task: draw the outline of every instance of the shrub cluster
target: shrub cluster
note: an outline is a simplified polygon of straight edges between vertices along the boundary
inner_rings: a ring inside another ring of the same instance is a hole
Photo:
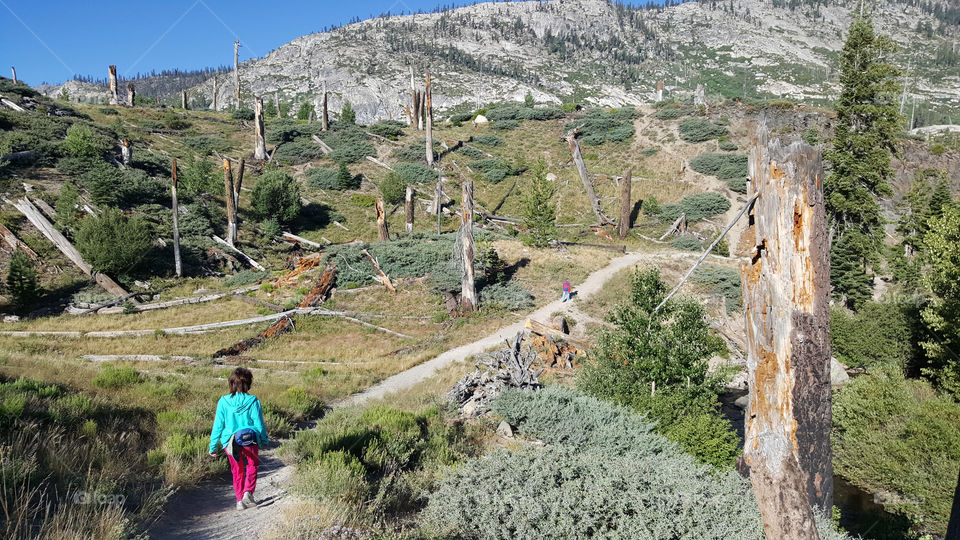
[[[495,283],[484,286],[479,293],[481,306],[496,306],[513,311],[530,308],[534,306],[534,299],[532,294],[517,283],[512,281]]]
[[[882,302],[865,302],[855,314],[840,306],[832,308],[830,322],[832,353],[845,365],[889,372],[915,373],[924,354],[918,344],[923,331],[918,306],[904,303]]]
[[[358,175],[352,175],[346,165],[341,163],[337,169],[333,169],[324,167],[314,167],[306,171],[307,181],[309,186],[315,188],[327,190],[340,191],[355,189],[360,188],[362,176]]]
[[[515,169],[505,160],[498,158],[486,158],[470,163],[471,168],[481,171],[486,179],[492,183],[497,184],[507,177],[515,175],[519,172]]]
[[[265,172],[258,180],[253,190],[251,197],[252,206],[261,219],[273,219],[280,223],[288,223],[293,221],[299,216],[301,205],[299,184],[289,175],[279,170]]]
[[[679,204],[661,205],[658,215],[660,220],[664,222],[671,222],[685,212],[688,222],[696,222],[712,216],[725,213],[730,209],[732,203],[725,197],[718,193],[708,192],[687,196]]]
[[[186,146],[204,156],[209,155],[215,151],[223,152],[231,148],[230,143],[221,137],[204,135],[186,137],[183,141]]]
[[[504,144],[504,140],[497,136],[492,134],[483,134],[472,137],[471,141],[483,146],[493,147],[497,146],[501,146]]]
[[[152,243],[151,227],[139,217],[127,217],[120,209],[106,209],[99,217],[87,217],[81,220],[75,239],[76,246],[85,259],[95,270],[115,277],[128,274],[143,260],[150,250]]]
[[[676,249],[684,251],[691,251],[698,252],[703,249],[703,245],[697,238],[690,236],[680,236],[671,241],[671,245]]]
[[[702,174],[714,176],[727,182],[731,189],[736,192],[745,193],[746,189],[746,177],[748,173],[748,156],[739,154],[728,154],[706,153],[694,157],[690,162],[690,168]],[[735,144],[732,149],[737,149]]]
[[[297,165],[324,158],[324,154],[319,145],[308,139],[299,139],[294,141],[281,144],[276,148],[273,158],[278,164]]]
[[[397,204],[404,201],[405,197],[407,184],[403,177],[396,172],[390,172],[380,183],[378,187],[384,201],[388,204]]]
[[[493,129],[501,131],[507,131],[515,129],[519,127],[520,123],[515,120],[499,120],[493,123],[492,126]]]
[[[681,122],[679,126],[680,137],[685,141],[693,143],[697,143],[726,136],[728,133],[727,127],[702,118],[688,118]]]
[[[390,140],[398,140],[398,138],[404,135],[403,127],[404,125],[395,121],[385,121],[368,126],[367,131],[376,135],[384,137]]]
[[[438,177],[438,173],[432,169],[417,163],[398,163],[393,166],[395,172],[408,184],[412,184],[433,183],[437,181]]]
[[[739,310],[742,306],[742,294],[740,273],[735,270],[728,268],[710,265],[704,265],[697,268],[692,276],[693,282],[707,287],[711,294],[718,295],[724,298],[726,311],[730,312]]]
[[[564,129],[568,131],[575,128],[579,129],[583,144],[593,146],[600,145],[606,142],[621,142],[627,140],[634,135],[635,130],[633,122],[639,116],[639,112],[633,108],[607,110],[601,109],[593,109],[587,112],[583,117],[567,123]]]
[[[391,277],[415,277],[424,276],[439,264],[448,262],[453,249],[453,235],[435,235],[411,234],[389,243],[360,244],[331,247],[327,252],[327,260],[338,266],[338,282],[344,284],[365,285],[373,282],[372,277],[374,271],[371,264],[361,252],[365,248],[377,259],[382,269]]]

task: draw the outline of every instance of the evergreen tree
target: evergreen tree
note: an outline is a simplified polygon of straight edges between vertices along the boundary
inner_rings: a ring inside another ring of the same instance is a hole
[[[941,388],[960,399],[960,311],[960,208],[950,205],[945,207],[941,217],[930,219],[929,230],[923,241],[923,252],[925,267],[923,278],[924,284],[932,295],[930,303],[922,310],[921,315],[928,328],[929,339],[921,343],[928,356],[929,365],[921,370]]]
[[[356,114],[349,101],[345,101],[342,107],[340,117],[340,121],[349,124],[355,124],[356,120]]]
[[[20,250],[16,250],[11,258],[6,279],[6,288],[12,299],[12,304],[15,310],[21,311],[27,308],[36,300],[39,290],[37,272],[30,258]]]
[[[824,154],[833,171],[824,182],[824,192],[833,233],[832,264],[831,278],[835,295],[845,298],[852,306],[860,301],[851,299],[851,295],[860,298],[872,288],[872,276],[868,269],[879,261],[883,236],[883,223],[877,198],[892,196],[889,180],[892,175],[891,156],[895,151],[895,137],[899,131],[900,121],[896,98],[898,69],[886,61],[895,50],[895,45],[887,36],[875,34],[870,18],[860,17],[854,20],[841,55],[841,93],[837,108],[837,119],[833,148]]]
[[[272,100],[267,100],[263,107],[263,115],[268,118],[274,118],[277,114],[277,104]]]
[[[551,201],[555,192],[553,185],[546,178],[546,165],[542,157],[534,167],[532,185],[525,191],[521,205],[521,214],[524,226],[529,230],[528,242],[535,246],[542,247],[548,245],[549,241],[555,237],[555,224],[557,208],[556,203]]]

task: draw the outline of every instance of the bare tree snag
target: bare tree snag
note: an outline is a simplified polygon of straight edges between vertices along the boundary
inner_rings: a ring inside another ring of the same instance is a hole
[[[245,159],[241,158],[239,162],[237,177],[234,183],[234,206],[235,214],[239,212],[239,207],[240,205],[239,200],[241,189],[245,168]]]
[[[240,94],[240,86],[239,63],[238,58],[239,56],[238,51],[240,43],[238,38],[234,44],[235,53],[234,58],[235,80],[235,95],[236,109],[239,111],[241,107]]]
[[[381,268],[377,260],[365,249],[360,252],[370,261],[376,274],[373,278],[380,283],[391,292],[395,293],[397,292],[389,277]]]
[[[434,160],[433,143],[432,120],[432,93],[430,73],[429,72],[426,76],[426,108],[425,112],[426,138],[426,147],[425,152],[428,165],[432,167]]]
[[[664,86],[662,80],[658,80],[656,88],[656,102],[662,102],[663,100],[663,94]]]
[[[414,190],[411,185],[407,185],[405,195],[405,229],[407,233],[413,232],[415,205],[414,207]]]
[[[377,229],[378,227],[378,241],[383,242],[389,242],[390,238],[386,220],[386,215],[382,198],[378,197],[375,202]]]
[[[628,169],[624,174],[621,184],[621,206],[620,217],[618,223],[618,232],[620,240],[626,238],[630,231],[631,226],[630,219],[632,209],[631,200],[632,169]]]
[[[175,159],[172,162],[172,184],[171,188],[172,202],[173,247],[174,251],[175,272],[178,277],[182,277],[182,263],[180,249],[180,244],[178,218],[178,200],[177,189],[178,185],[177,168],[177,163]]]
[[[188,105],[186,91],[182,89],[181,94],[181,107],[184,111],[188,109]]]
[[[135,87],[134,83],[128,81],[127,86],[127,104],[130,108],[135,106],[135,98],[136,94]]]
[[[475,285],[474,265],[473,208],[473,181],[465,181],[462,188],[462,214],[461,237],[463,265],[461,284],[461,307],[463,311],[472,311],[477,309],[478,303]]]
[[[595,193],[592,182],[589,175],[582,157],[580,147],[576,137],[576,129],[567,134],[567,142],[577,169],[580,176],[590,203],[597,218],[599,225],[614,225],[603,213],[600,206],[600,202]]]
[[[254,108],[255,120],[254,118],[255,142],[254,158],[258,160],[266,160],[266,153],[264,133],[263,102],[261,97],[257,97],[255,100]]]
[[[230,161],[224,158],[223,164],[225,192],[226,210],[228,224],[226,241],[230,247],[235,247],[237,234],[236,217],[234,200],[234,187],[233,178]]]
[[[14,84],[16,84],[18,81],[16,71],[14,66],[11,66],[12,78]]]
[[[406,105],[406,118],[407,116],[408,125],[412,125],[412,114],[410,105]]]
[[[216,75],[214,75],[213,80],[213,93],[212,106],[214,111],[218,111],[218,79]]]
[[[262,272],[267,270],[266,268],[234,246],[232,246],[225,240],[215,235],[210,238],[218,243],[227,247],[237,254],[250,266]]]
[[[323,85],[322,108],[322,131],[325,132],[328,130],[329,126],[328,96],[327,85],[325,79],[322,84]]]
[[[26,244],[18,239],[15,234],[6,227],[0,224],[0,236],[7,245],[15,251],[17,250],[21,250],[33,260],[39,262],[39,256]]]
[[[749,158],[751,196],[757,196],[745,238],[753,244],[752,258],[741,267],[747,338],[747,360],[750,401],[746,416],[744,461],[750,468],[750,479],[761,512],[767,538],[788,539],[817,539],[813,508],[829,513],[833,503],[833,472],[830,447],[831,415],[829,308],[829,238],[822,191],[822,164],[819,151],[800,141],[783,148],[779,140],[769,141],[766,127],[761,127]]]
[[[705,89],[703,84],[698,84],[694,98],[694,105],[698,107],[703,106],[706,112],[709,112],[709,107],[706,101],[705,93]]]
[[[129,139],[122,139],[120,143],[121,153],[121,161],[123,165],[127,166],[131,164],[132,158],[132,146]]]
[[[109,88],[109,105],[119,105],[119,99],[117,81],[116,66],[113,65],[108,66]]]

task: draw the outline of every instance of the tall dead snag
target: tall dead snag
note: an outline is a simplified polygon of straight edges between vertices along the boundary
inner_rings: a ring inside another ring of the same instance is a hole
[[[13,83],[16,84],[18,81],[16,71],[14,66],[11,66],[12,78]]]
[[[130,108],[135,106],[135,98],[136,94],[135,87],[134,83],[128,81],[127,86],[127,104]]]
[[[234,199],[234,189],[233,178],[230,161],[224,158],[223,163],[225,190],[226,211],[228,223],[227,236],[226,240],[230,247],[235,247],[237,233],[235,208]]]
[[[245,168],[245,159],[241,158],[239,162],[237,177],[234,183],[234,206],[235,212],[239,213],[239,199]]]
[[[706,112],[709,112],[709,108],[706,100],[705,93],[705,89],[702,84],[698,84],[694,98],[694,105],[698,107],[703,106]]]
[[[327,84],[324,79],[323,83],[322,110],[322,131],[326,132],[329,127],[328,98]]]
[[[462,187],[462,217],[461,236],[463,267],[461,277],[461,310],[466,311],[474,311],[478,306],[474,276],[474,248],[473,225],[473,181],[465,181]]]
[[[119,99],[117,82],[116,67],[115,65],[108,65],[109,89],[109,105],[119,105]]]
[[[758,195],[744,239],[753,246],[751,260],[741,267],[747,338],[747,360],[750,401],[746,416],[744,457],[762,516],[767,539],[817,539],[813,508],[830,513],[833,496],[833,474],[830,445],[831,415],[829,308],[830,243],[821,187],[822,163],[819,151],[800,141],[783,148],[779,140],[769,141],[766,129],[762,127],[751,151],[749,165],[752,195]]]
[[[386,242],[390,241],[389,233],[386,221],[386,216],[382,198],[378,197],[375,202],[376,214],[377,215],[376,219],[378,231],[378,241],[382,242]]]
[[[432,166],[434,161],[433,144],[432,119],[432,98],[431,79],[429,73],[426,76],[426,88],[425,92],[426,96],[425,122],[426,128],[426,147],[425,152],[428,165]]]
[[[264,135],[263,102],[261,97],[255,98],[254,113],[255,117],[254,121],[255,139],[255,143],[254,158],[258,160],[265,160],[266,158],[265,140]]]
[[[172,202],[173,247],[174,251],[175,272],[178,277],[182,277],[182,263],[180,251],[180,244],[178,218],[178,200],[177,189],[178,185],[177,168],[177,162],[174,158],[172,162],[172,184],[171,188]]]
[[[274,100],[276,105],[276,109],[277,117],[279,120],[281,118],[280,105],[280,101],[278,92],[275,92],[275,95]]]
[[[213,79],[213,86],[212,107],[214,111],[218,111],[218,79],[216,74]]]
[[[414,190],[411,185],[407,185],[405,196],[405,229],[407,233],[413,232],[415,206],[414,205]]]
[[[185,90],[181,90],[181,107],[184,111],[188,109],[187,95]]]
[[[234,58],[235,80],[235,95],[236,109],[239,111],[241,107],[240,94],[240,82],[238,54],[239,44],[239,39],[237,39],[234,44],[235,53]]]
[[[574,161],[583,184],[590,203],[597,218],[599,225],[614,225],[603,213],[600,206],[600,202],[596,195],[589,175],[582,157],[580,147],[576,137],[577,132],[574,130],[567,134],[567,142],[571,152],[573,161]]]
[[[658,80],[656,88],[656,102],[660,102],[663,101],[663,94],[664,86],[662,80]]]
[[[618,230],[619,238],[623,239],[629,234],[630,228],[630,217],[632,209],[631,200],[632,169],[628,169],[625,173],[621,183],[621,204],[620,217],[618,223]]]
[[[123,165],[130,165],[132,158],[132,146],[129,139],[122,139],[120,143],[121,153],[121,161]]]

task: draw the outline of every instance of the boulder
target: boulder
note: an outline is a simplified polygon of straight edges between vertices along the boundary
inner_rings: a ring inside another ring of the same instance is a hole
[[[500,436],[506,438],[513,438],[513,432],[511,426],[505,421],[501,421],[496,429],[496,433]]]
[[[484,124],[489,123],[489,122],[488,118],[483,115],[479,115],[474,119],[474,123],[479,124]]]
[[[850,378],[846,370],[846,367],[835,358],[831,357],[830,375],[831,385],[834,386],[840,386],[849,382]]]

